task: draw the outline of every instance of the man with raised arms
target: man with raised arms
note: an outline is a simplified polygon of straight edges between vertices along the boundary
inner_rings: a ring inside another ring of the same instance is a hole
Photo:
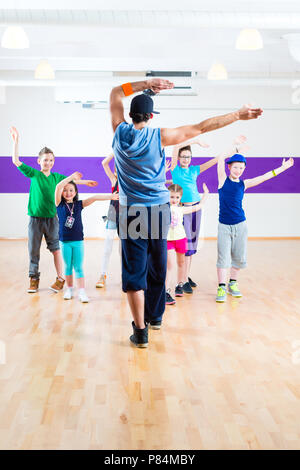
[[[173,146],[204,133],[218,129],[240,120],[256,119],[263,113],[259,107],[255,109],[245,106],[239,110],[220,116],[209,118],[199,123],[172,128],[152,128],[147,125],[153,117],[153,101],[148,94],[139,94],[132,99],[130,109],[131,124],[126,122],[124,116],[123,97],[150,89],[155,95],[162,90],[173,88],[173,83],[165,79],[154,78],[149,80],[123,84],[112,89],[110,97],[110,106],[112,125],[114,133],[113,146],[116,167],[118,175],[120,198],[120,225],[119,229],[122,246],[122,287],[127,296],[133,318],[133,333],[129,340],[137,347],[148,347],[148,328],[160,329],[165,308],[165,282],[167,259],[167,236],[169,220],[169,193],[165,185],[165,160],[164,147]]]

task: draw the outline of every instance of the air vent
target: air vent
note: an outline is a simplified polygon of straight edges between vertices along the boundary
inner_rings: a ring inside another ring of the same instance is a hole
[[[92,105],[96,103],[104,104],[108,105],[111,88],[102,87],[98,86],[59,86],[55,88],[55,101],[59,103],[79,103],[88,105]]]
[[[146,71],[146,77],[151,77],[155,78],[156,77],[169,79],[169,80],[174,82],[174,88],[170,90],[167,90],[160,92],[160,96],[196,96],[197,93],[193,85],[193,79],[197,74],[196,72],[188,71]]]

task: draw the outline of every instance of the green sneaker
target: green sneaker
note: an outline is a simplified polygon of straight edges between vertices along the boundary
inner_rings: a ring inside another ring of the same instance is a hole
[[[216,302],[220,302],[221,303],[226,301],[226,289],[221,286],[219,286],[217,292]]]
[[[236,281],[231,281],[233,282],[229,282],[228,287],[228,294],[233,295],[231,296],[236,297],[238,298],[242,297],[242,295],[239,289]]]

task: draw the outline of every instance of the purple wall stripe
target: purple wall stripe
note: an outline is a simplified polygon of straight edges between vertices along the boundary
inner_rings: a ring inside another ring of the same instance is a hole
[[[111,192],[110,182],[104,172],[101,162],[104,157],[56,157],[53,171],[63,174],[69,175],[75,171],[80,171],[83,175],[83,179],[93,179],[98,181],[98,186],[94,188],[83,186],[79,186],[80,192],[88,193]],[[300,193],[300,157],[295,158],[295,165],[284,173],[254,188],[248,190],[249,193]],[[30,185],[30,179],[21,174],[11,162],[11,157],[0,157],[0,193],[28,193]],[[247,158],[247,166],[244,175],[244,179],[254,177],[260,175],[281,165],[282,159],[280,158],[259,157]],[[200,193],[202,190],[202,182],[206,183],[211,193],[217,193],[217,175],[216,166],[209,169],[198,178],[198,186]],[[22,157],[21,160],[25,163],[39,169],[36,157]],[[207,161],[207,158],[200,158],[194,157],[192,161],[192,165],[198,165]],[[167,173],[167,178],[171,179],[171,174]]]

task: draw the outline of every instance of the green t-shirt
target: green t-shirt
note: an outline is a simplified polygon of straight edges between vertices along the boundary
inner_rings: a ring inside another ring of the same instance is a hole
[[[56,209],[54,196],[55,194],[56,185],[61,181],[66,178],[66,176],[53,172],[48,177],[44,175],[44,173],[23,163],[18,168],[23,174],[31,179],[28,207],[28,216],[52,218],[56,216]]]

